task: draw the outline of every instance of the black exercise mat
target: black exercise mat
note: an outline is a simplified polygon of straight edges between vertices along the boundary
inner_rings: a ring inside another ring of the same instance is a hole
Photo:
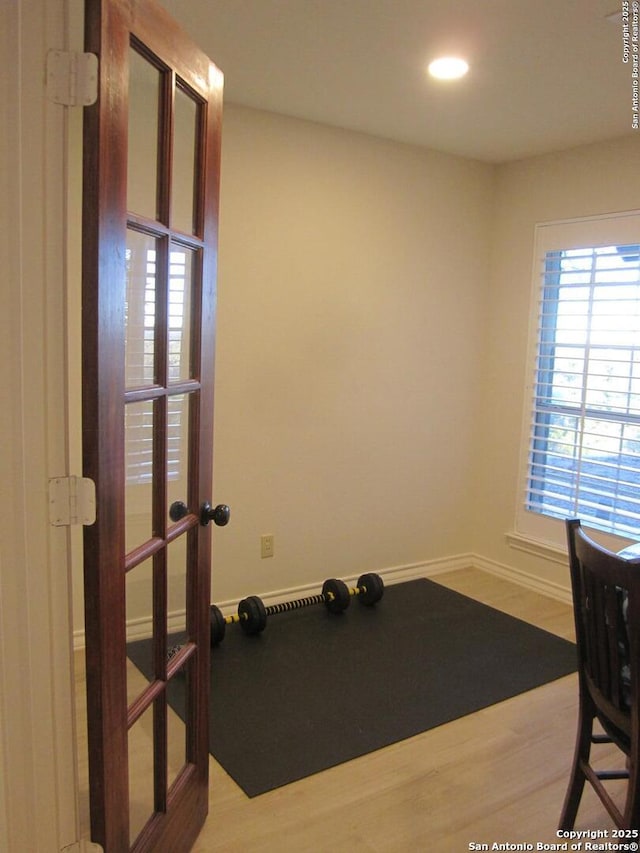
[[[571,673],[576,669],[575,645],[424,578],[388,587],[381,602],[369,609],[354,601],[344,614],[330,615],[322,605],[272,616],[263,634],[247,638],[237,625],[228,626],[224,642],[212,650],[211,677],[210,752],[250,798],[257,795],[409,737]],[[149,673],[150,641],[141,641],[129,645],[129,657],[143,671]],[[170,688],[169,701],[179,714],[185,705],[179,677]]]

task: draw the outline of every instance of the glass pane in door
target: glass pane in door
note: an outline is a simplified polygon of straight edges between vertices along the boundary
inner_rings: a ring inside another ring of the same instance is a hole
[[[127,171],[127,210],[152,219],[157,219],[158,186],[159,116],[161,76],[159,70],[132,48],[129,52],[129,89]]]
[[[129,730],[128,737],[129,797],[130,843],[132,845],[155,810],[154,769],[154,708],[152,704],[134,724]]]
[[[192,337],[191,339],[194,281],[194,276],[197,270],[197,253],[175,242],[170,245],[168,324],[168,352],[169,356],[168,377],[170,383],[180,382],[192,377],[191,353]]]
[[[167,788],[171,787],[188,761],[187,752],[187,728],[183,720],[170,705],[167,710]],[[189,664],[186,664],[173,678],[168,690],[171,694],[174,681],[182,686],[181,694],[185,697],[189,695],[189,687],[187,683]]]
[[[127,703],[129,707],[154,678],[153,643],[153,558],[149,558],[129,571],[126,576],[125,585],[127,659]],[[139,654],[144,655],[148,665],[145,675],[129,658],[134,643],[139,644],[135,657],[139,661]]]
[[[182,535],[168,546],[167,557],[167,587],[168,598],[167,602],[168,610],[169,642],[172,646],[176,643],[183,643],[187,638],[186,632],[187,626],[187,535]]]
[[[125,252],[126,266],[125,343],[125,379],[127,388],[131,388],[150,385],[156,383],[155,356],[155,348],[157,259],[158,255],[156,239],[147,234],[130,229],[127,232],[127,244]]]
[[[153,534],[153,465],[155,404],[152,400],[126,404],[125,413],[125,550],[127,554],[151,538]]]
[[[195,198],[194,194],[197,157],[197,139],[198,103],[182,89],[177,87],[175,91],[173,157],[172,214],[172,228],[191,234],[196,232],[196,223]]]
[[[169,646],[180,646],[188,639],[187,630],[187,616],[188,598],[187,591],[188,533],[175,540],[168,546],[167,553],[168,619],[170,633]],[[167,718],[167,783],[169,787],[175,782],[188,760],[188,735],[187,724],[169,707]],[[179,696],[182,702],[182,714],[186,709],[185,705],[190,692],[189,675],[192,661],[188,661],[178,672],[173,675],[167,689],[169,698]]]
[[[189,500],[189,458],[190,410],[189,403],[190,395],[181,394],[168,397],[167,405],[167,500],[169,510],[174,503],[179,501],[187,505]],[[196,512],[198,507],[189,507],[191,512]]]

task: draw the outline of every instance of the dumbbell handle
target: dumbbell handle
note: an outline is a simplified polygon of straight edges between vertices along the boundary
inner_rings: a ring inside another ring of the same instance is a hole
[[[267,616],[275,615],[281,613],[301,609],[306,607],[324,603],[333,600],[335,596],[330,592],[327,594],[319,594],[290,601],[267,606],[265,608],[265,612]],[[225,623],[230,624],[242,621],[248,618],[246,613],[240,614],[236,614],[225,616]],[[362,586],[349,589],[350,595],[355,596],[366,592],[366,587]]]
[[[265,607],[265,611],[268,616],[274,615],[307,607],[332,601],[335,597],[333,593],[330,592],[326,594],[318,594],[298,599],[267,606]],[[354,596],[366,592],[366,587],[349,588],[350,595]]]
[[[268,606],[265,607],[265,612],[267,616],[275,615],[284,612],[291,611],[314,605],[323,603],[333,598],[332,594],[327,595],[317,594],[312,596]],[[248,618],[246,613],[239,614],[235,613],[225,617],[225,623],[230,624],[240,622]]]
[[[299,599],[268,606],[265,609],[267,615],[273,615],[284,612],[295,610],[314,605],[325,603],[328,601],[332,601],[335,597],[331,591],[326,594],[319,594]],[[348,589],[351,596],[356,596],[366,592],[366,585]]]
[[[313,605],[324,603],[327,601],[327,596],[322,594],[316,594],[316,595],[268,606],[265,608],[267,615],[274,615],[280,613],[299,609]]]

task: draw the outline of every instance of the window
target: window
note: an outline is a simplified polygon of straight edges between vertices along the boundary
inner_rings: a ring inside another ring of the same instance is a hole
[[[632,215],[541,227],[536,239],[536,344],[532,375],[532,405],[529,416],[527,465],[524,508],[527,512],[558,519],[580,517],[586,525],[625,537],[640,537],[640,217]]]

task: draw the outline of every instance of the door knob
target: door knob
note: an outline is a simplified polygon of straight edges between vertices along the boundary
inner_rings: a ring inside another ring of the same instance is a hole
[[[218,526],[223,526],[227,525],[230,519],[230,507],[224,504],[220,504],[213,508],[208,501],[202,505],[200,515],[200,525],[207,526],[211,520]]]
[[[169,511],[169,515],[172,521],[176,522],[180,520],[186,516],[189,512],[187,505],[182,501],[174,501],[170,506]]]

